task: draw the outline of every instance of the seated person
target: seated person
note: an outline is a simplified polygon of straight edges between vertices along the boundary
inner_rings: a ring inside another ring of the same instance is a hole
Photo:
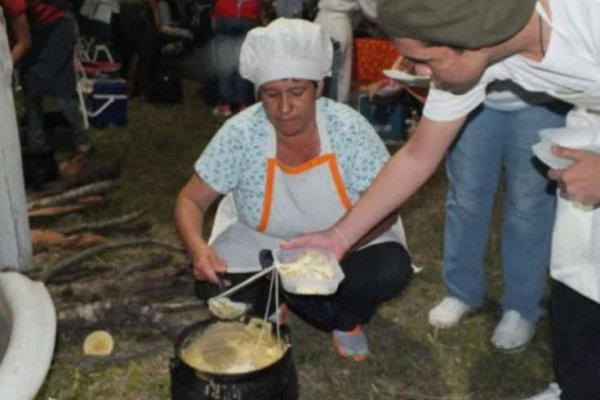
[[[332,44],[320,26],[305,20],[279,18],[264,28],[256,28],[249,32],[241,48],[240,73],[255,85],[260,101],[227,121],[214,137],[195,164],[195,173],[178,196],[175,213],[177,228],[192,259],[198,294],[208,298],[211,294],[205,287],[212,287],[214,295],[219,274],[232,285],[261,269],[258,255],[261,249],[276,249],[283,241],[303,232],[322,229],[336,222],[361,196],[389,158],[387,150],[367,120],[349,106],[320,97],[324,79],[331,69]],[[395,211],[385,219],[340,261],[345,276],[336,293],[330,296],[302,296],[285,294],[291,310],[321,328],[331,331],[339,354],[362,361],[368,354],[368,345],[361,327],[372,319],[378,305],[399,295],[413,275],[400,218]],[[256,314],[264,314],[269,282],[263,280],[232,296],[232,300],[252,302]],[[218,208],[211,236],[207,244],[202,235],[206,211],[219,195],[225,195]]]
[[[393,79],[389,78],[385,78],[359,87],[359,92],[368,93],[369,99],[373,100],[376,97],[386,97],[395,96],[404,91],[408,92],[412,97],[420,103],[424,103],[428,94],[429,88],[417,87],[411,87],[407,85],[404,85]],[[414,67],[414,63],[400,55],[389,68],[394,69],[409,73],[410,74],[415,74]]]

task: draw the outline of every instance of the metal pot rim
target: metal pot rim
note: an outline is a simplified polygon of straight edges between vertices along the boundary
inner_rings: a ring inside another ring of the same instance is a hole
[[[175,341],[175,356],[185,365],[196,373],[200,378],[208,380],[212,378],[216,378],[222,380],[238,380],[241,378],[246,379],[254,377],[275,368],[284,361],[287,357],[291,357],[291,337],[289,328],[283,324],[280,325],[281,338],[286,341],[288,345],[281,357],[272,363],[259,369],[243,373],[218,373],[203,371],[191,366],[185,362],[181,356],[181,351],[185,340],[189,337],[200,333],[213,323],[220,322],[215,318],[209,318],[209,319],[198,321],[186,327],[182,331],[177,337]],[[242,318],[234,320],[240,322],[247,322],[252,318],[261,318],[257,316],[247,315]],[[266,321],[274,326],[274,322]]]

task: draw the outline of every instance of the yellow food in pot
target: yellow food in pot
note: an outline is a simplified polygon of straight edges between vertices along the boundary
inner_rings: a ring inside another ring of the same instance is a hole
[[[288,345],[272,334],[270,324],[259,319],[251,319],[248,324],[240,322],[217,322],[209,326],[201,333],[185,342],[180,354],[181,359],[189,366],[201,372],[220,374],[239,374],[259,370],[272,364],[282,357]]]

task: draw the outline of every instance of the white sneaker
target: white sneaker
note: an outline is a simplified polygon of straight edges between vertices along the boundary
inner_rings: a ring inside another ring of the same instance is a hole
[[[439,304],[429,311],[428,318],[429,324],[439,328],[448,328],[456,326],[463,316],[473,309],[472,307],[454,297],[446,297]]]
[[[560,400],[561,389],[560,388],[558,384],[553,382],[549,386],[547,390],[538,394],[523,400]]]
[[[509,310],[504,312],[502,318],[495,329],[491,339],[492,343],[499,349],[509,351],[519,351],[525,348],[534,335],[537,325],[521,317],[520,313],[514,310]]]

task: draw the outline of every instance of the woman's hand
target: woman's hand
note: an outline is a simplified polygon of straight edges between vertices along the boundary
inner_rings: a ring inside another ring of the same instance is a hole
[[[214,284],[219,284],[217,274],[221,274],[225,273],[227,269],[226,264],[219,256],[212,247],[206,246],[206,247],[192,255],[192,259],[193,273],[196,280],[204,280]]]
[[[372,100],[380,89],[384,87],[388,82],[388,80],[386,79],[381,79],[381,80],[369,83],[369,84],[360,88],[359,91],[363,91],[367,93],[369,99]]]
[[[559,185],[568,195],[569,199],[587,206],[594,206],[600,203],[600,155],[589,151],[572,149],[559,146],[552,146],[552,152],[557,156],[568,159],[573,160],[573,164],[567,168],[558,170],[552,168],[548,174],[549,178],[558,181]]]
[[[342,231],[335,227],[328,230],[302,235],[291,239],[281,244],[281,247],[285,249],[308,247],[324,249],[330,251],[338,261],[342,259],[344,255],[349,249],[349,243]]]
[[[196,279],[208,281],[215,284],[218,283],[217,278],[217,273],[222,273],[226,271],[226,266],[215,251],[208,244],[203,238],[204,214],[217,197],[218,193],[203,181],[198,175],[194,175],[182,189],[177,198],[174,216],[177,229],[182,241],[188,252],[192,261],[194,275]]]

